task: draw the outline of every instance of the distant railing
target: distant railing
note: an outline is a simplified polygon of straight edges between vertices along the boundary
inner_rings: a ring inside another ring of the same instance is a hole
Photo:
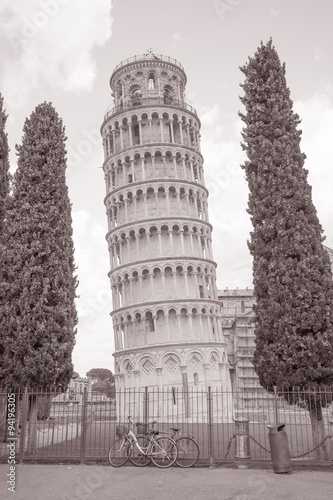
[[[182,100],[176,99],[169,100],[162,98],[157,98],[143,97],[139,99],[138,98],[133,102],[123,104],[123,103],[110,109],[108,108],[104,116],[104,121],[111,116],[125,110],[132,109],[144,106],[155,105],[159,105],[175,107],[179,107],[187,110],[196,115],[198,114],[195,109],[189,104]]]
[[[124,66],[133,62],[136,62],[144,60],[147,61],[151,60],[156,61],[160,60],[161,61],[170,63],[178,67],[183,71],[184,71],[184,69],[182,65],[175,59],[171,57],[160,54],[155,54],[148,52],[150,53],[140,55],[136,55],[130,58],[124,60],[119,63],[115,68],[112,74],[111,79],[113,75],[113,74],[120,68]]]

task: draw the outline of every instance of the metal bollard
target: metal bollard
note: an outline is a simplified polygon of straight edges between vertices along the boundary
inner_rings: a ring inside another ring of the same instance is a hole
[[[273,469],[275,473],[285,473],[291,471],[291,461],[289,448],[287,436],[284,423],[279,423],[281,424],[268,425],[269,433],[269,440],[271,452],[271,456],[273,465]]]
[[[247,459],[251,458],[250,450],[249,429],[249,419],[235,419],[235,458]]]

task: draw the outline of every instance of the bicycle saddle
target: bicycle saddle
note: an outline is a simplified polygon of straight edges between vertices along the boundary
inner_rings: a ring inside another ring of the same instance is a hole
[[[181,429],[179,428],[168,428],[171,430],[175,432],[177,432]]]

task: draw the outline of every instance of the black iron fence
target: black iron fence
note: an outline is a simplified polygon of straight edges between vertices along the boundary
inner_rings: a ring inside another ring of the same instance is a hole
[[[77,461],[106,460],[109,447],[116,437],[115,428],[120,423],[126,425],[128,414],[136,422],[150,423],[157,420],[155,427],[166,432],[172,427],[180,427],[182,434],[194,436],[200,448],[200,464],[210,464],[237,459],[270,460],[267,424],[284,423],[288,438],[292,460],[333,460],[333,412],[332,407],[333,389],[280,392],[269,394],[262,389],[245,389],[236,393],[229,393],[222,390],[194,390],[186,392],[174,388],[170,390],[159,390],[148,387],[140,390],[118,391],[113,400],[84,391],[80,394],[72,394],[70,399],[59,393],[38,391],[33,393],[24,390],[13,394],[6,392],[0,393],[0,460],[5,461],[12,457],[17,462],[51,460],[73,460]],[[33,403],[37,403],[37,419],[33,417]]]

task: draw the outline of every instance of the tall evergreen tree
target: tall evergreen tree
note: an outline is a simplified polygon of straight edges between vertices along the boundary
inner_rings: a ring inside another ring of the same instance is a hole
[[[5,232],[6,210],[8,201],[10,185],[9,164],[9,151],[7,135],[5,131],[5,127],[7,116],[3,108],[3,97],[0,92],[0,275],[2,272],[2,260],[3,258],[5,239],[6,241]]]
[[[282,66],[271,39],[266,45],[262,43],[255,54],[240,70],[245,74],[244,95],[241,99],[247,114],[239,113],[245,124],[242,147],[246,151],[248,160],[243,164],[250,191],[248,209],[253,226],[249,248],[253,257],[254,294],[256,299],[255,314],[256,347],[253,362],[261,384],[264,388],[317,387],[333,383],[333,286],[329,256],[322,244],[323,240],[322,231],[311,196],[311,189],[307,180],[307,171],[304,167],[305,156],[300,149],[301,131],[297,128],[300,122],[299,116],[293,112],[293,106],[285,76],[285,65]],[[311,399],[307,403],[313,423],[322,419],[320,402]]]
[[[32,389],[39,387],[66,387],[73,372],[72,355],[75,339],[77,316],[74,300],[76,293],[77,279],[74,275],[75,270],[72,231],[71,208],[65,176],[66,166],[65,133],[62,121],[50,102],[38,105],[24,125],[22,145],[16,146],[18,154],[18,167],[14,176],[13,191],[7,212],[8,222],[7,248],[4,257],[4,279],[1,285],[0,324],[0,383],[10,388],[25,387]]]
[[[7,116],[3,108],[3,98],[0,92],[0,285],[1,287],[4,254],[6,238],[6,213],[8,201],[10,185],[9,166],[9,161],[8,156],[9,152],[7,135],[5,131]],[[6,412],[7,406],[5,396],[0,396],[0,439],[2,440],[6,433]]]

